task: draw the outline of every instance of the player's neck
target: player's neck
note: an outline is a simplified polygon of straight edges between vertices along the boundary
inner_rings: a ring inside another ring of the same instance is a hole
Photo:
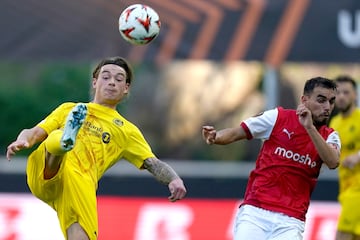
[[[100,105],[105,107],[112,108],[110,109],[116,110],[117,104],[114,105],[114,104],[103,102],[101,102],[94,100],[92,102]]]

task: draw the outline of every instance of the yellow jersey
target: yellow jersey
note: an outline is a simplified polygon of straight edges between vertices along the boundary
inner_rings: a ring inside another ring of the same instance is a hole
[[[331,127],[338,132],[342,145],[341,153],[340,158],[340,164],[338,169],[339,175],[339,197],[346,192],[360,192],[360,164],[358,164],[352,169],[342,167],[342,161],[348,156],[352,154],[357,153],[360,149],[360,109],[358,108],[352,112],[350,116],[344,117],[340,114],[334,116],[330,123],[330,127]]]
[[[87,115],[85,120],[77,135],[76,144],[72,152],[77,161],[72,161],[72,166],[84,174],[90,174],[93,178],[95,184],[105,172],[105,171],[121,159],[127,160],[138,168],[142,166],[144,160],[154,156],[149,145],[144,138],[141,132],[135,125],[128,121],[115,110],[106,107],[95,103],[87,103]],[[67,116],[76,103],[64,103],[54,110],[51,114],[37,125],[44,129],[48,134],[54,130],[64,128]]]
[[[96,200],[96,192],[99,180],[108,169],[121,159],[125,159],[135,166],[140,169],[143,165],[144,160],[148,158],[155,157],[149,145],[138,128],[133,124],[120,115],[117,111],[95,103],[87,103],[87,116],[77,135],[74,148],[64,155],[59,171],[54,177],[48,180],[44,179],[45,155],[46,153],[44,141],[29,157],[27,167],[27,179],[29,187],[33,194],[56,210],[62,231],[66,237],[66,229],[75,222],[78,222],[85,230],[91,240],[97,239],[98,235],[98,224]],[[64,103],[57,108],[42,121],[37,125],[42,128],[49,134],[49,138],[53,136],[64,128],[69,113],[77,103]],[[60,145],[61,131],[60,133],[59,143]]]

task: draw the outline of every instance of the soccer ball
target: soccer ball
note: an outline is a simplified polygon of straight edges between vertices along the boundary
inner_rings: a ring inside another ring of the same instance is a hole
[[[142,45],[147,44],[154,40],[158,35],[160,31],[161,24],[159,16],[155,10],[150,7],[146,5],[140,4],[134,4],[129,6],[120,14],[119,21],[119,30],[122,37],[128,42],[132,44],[138,45]]]

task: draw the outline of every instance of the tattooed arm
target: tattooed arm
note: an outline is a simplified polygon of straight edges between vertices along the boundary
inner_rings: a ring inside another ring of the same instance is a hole
[[[174,202],[183,198],[185,198],[184,197],[186,193],[186,189],[184,185],[182,180],[177,174],[167,163],[163,162],[156,158],[149,158],[144,161],[144,165],[143,167],[149,171],[158,181],[164,184],[168,185],[171,195],[169,196],[169,200],[173,202]]]
[[[163,162],[156,158],[149,158],[145,160],[144,164],[144,168],[148,170],[152,175],[154,175],[157,180],[162,183],[166,185],[170,183],[173,180],[180,177],[176,174],[176,173],[167,163]]]

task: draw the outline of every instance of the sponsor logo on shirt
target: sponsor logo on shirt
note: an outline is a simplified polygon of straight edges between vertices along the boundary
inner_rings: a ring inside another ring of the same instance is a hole
[[[307,165],[311,168],[313,168],[317,166],[316,162],[311,159],[309,155],[310,154],[302,155],[298,153],[294,153],[294,152],[281,147],[277,147],[274,153],[285,158],[289,159],[302,164]]]
[[[102,136],[103,129],[100,127],[95,125],[88,121],[87,121],[83,123],[83,128],[91,134],[95,136],[100,137]]]

